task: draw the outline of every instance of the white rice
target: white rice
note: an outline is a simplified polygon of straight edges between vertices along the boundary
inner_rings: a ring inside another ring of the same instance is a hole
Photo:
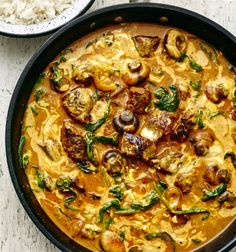
[[[15,24],[22,24],[26,25],[31,24],[35,24],[50,20],[54,18],[68,8],[73,4],[73,0],[0,0],[0,20],[10,23]]]

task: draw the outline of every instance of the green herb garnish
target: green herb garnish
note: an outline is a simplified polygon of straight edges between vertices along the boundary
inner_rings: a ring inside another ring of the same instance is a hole
[[[25,144],[26,138],[23,134],[20,138],[20,140],[18,148],[18,159],[19,163],[22,168],[24,167],[23,162],[23,149]]]
[[[203,115],[203,111],[201,110],[200,109],[198,113],[197,120],[198,128],[202,129],[202,128],[206,127],[205,126],[202,119]]]

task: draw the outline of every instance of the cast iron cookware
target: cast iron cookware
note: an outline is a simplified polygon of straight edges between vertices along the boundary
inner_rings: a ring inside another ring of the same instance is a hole
[[[161,4],[139,3],[131,4],[118,5],[98,10],[75,20],[65,26],[53,35],[32,57],[22,73],[18,81],[11,99],[6,124],[6,154],[11,178],[18,196],[27,213],[35,224],[47,238],[63,251],[90,251],[76,243],[63,233],[49,218],[41,208],[29,186],[28,182],[23,169],[19,167],[17,153],[18,145],[21,132],[21,124],[26,104],[35,82],[39,75],[55,56],[62,50],[81,37],[99,28],[116,23],[117,17],[122,17],[124,22],[141,22],[160,23],[160,17],[167,17],[168,20],[165,24],[183,29],[192,33],[212,44],[218,49],[222,51],[231,64],[236,65],[236,37],[220,26],[212,21],[200,15],[185,9],[168,5]],[[228,251],[236,245],[236,218],[216,237],[194,251]]]

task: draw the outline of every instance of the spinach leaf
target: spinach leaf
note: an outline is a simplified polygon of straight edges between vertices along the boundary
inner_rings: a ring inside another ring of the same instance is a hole
[[[118,134],[114,134],[112,137],[100,136],[95,136],[95,141],[98,142],[105,144],[107,144],[116,145],[114,146],[118,145]]]
[[[107,218],[109,219],[106,219],[104,223],[105,225],[105,229],[108,229],[111,224],[115,222],[114,221],[112,218]]]
[[[166,189],[167,189],[168,186],[167,185],[164,181],[160,180],[156,185],[156,188],[157,186],[160,191],[161,192],[162,192]]]
[[[60,192],[72,192],[72,180],[70,178],[66,177],[59,177],[56,182],[56,184]]]
[[[58,85],[60,84],[60,82],[64,75],[64,70],[58,67],[54,66],[53,66],[50,68],[51,76],[50,78],[53,83],[53,84]]]
[[[222,194],[226,191],[227,187],[228,186],[224,183],[222,183],[213,190],[212,191],[208,191],[204,192],[204,195],[202,196],[202,200],[205,201],[216,197]]]
[[[26,154],[24,154],[23,157],[23,164],[22,162],[23,168],[26,168],[28,166],[29,162],[29,156]]]
[[[195,244],[200,244],[201,242],[201,240],[197,239],[192,239],[192,242]]]
[[[155,106],[161,110],[165,110],[169,112],[173,112],[174,111],[178,108],[179,102],[177,89],[175,86],[171,85],[170,84],[169,88],[172,92],[172,94],[171,94],[163,87],[161,87],[154,91],[154,95],[158,100],[154,102]]]
[[[191,86],[193,90],[198,91],[200,91],[201,87],[201,81],[199,80],[197,81],[192,82],[194,81],[190,81],[190,86]]]
[[[93,132],[97,130],[106,120],[110,112],[110,107],[111,101],[110,99],[107,103],[107,107],[106,111],[101,119],[100,119],[96,122],[92,123],[88,123],[85,125],[85,129],[90,132]]]
[[[111,193],[115,196],[114,197],[120,200],[122,200],[124,196],[124,195],[121,189],[118,185],[114,185],[116,186],[111,187],[109,191]]]
[[[207,217],[209,216],[209,212],[208,210],[197,207],[193,207],[189,209],[185,210],[175,210],[171,207],[169,203],[166,199],[162,194],[162,192],[159,187],[157,183],[155,186],[155,188],[156,192],[158,196],[158,197],[161,201],[171,213],[176,214],[174,215],[190,214],[207,213]]]
[[[41,101],[44,96],[46,92],[45,89],[41,88],[39,90],[38,88],[35,92],[35,99],[36,103],[39,103],[40,99]]]
[[[34,105],[30,106],[30,108],[31,110],[35,117],[36,116],[38,115],[38,108],[37,110],[36,106],[32,106]]]
[[[18,161],[21,167],[24,168],[23,161],[23,149],[25,144],[26,138],[23,134],[20,138],[20,139],[18,147]]]
[[[225,153],[224,158],[225,159],[229,157],[231,158],[232,163],[235,169],[236,167],[236,156],[234,152],[230,151],[229,151]]]
[[[92,162],[95,165],[97,165],[97,161],[94,155],[93,147],[94,141],[94,136],[91,132],[87,132],[86,136],[85,137],[86,144],[86,148],[88,160]]]
[[[73,191],[72,192],[73,194],[64,200],[64,206],[69,209],[73,211],[79,211],[79,209],[75,208],[69,204],[72,203],[77,198],[77,194]]]
[[[157,195],[155,191],[152,191],[146,195],[142,200],[143,203],[143,201],[147,204],[139,203],[133,203],[132,202],[130,210],[129,208],[122,208],[118,209],[115,213],[125,215],[134,214],[141,211],[145,211],[149,209],[154,205],[157,203],[158,199]]]
[[[101,223],[102,223],[105,212],[106,213],[109,208],[114,207],[115,209],[119,209],[120,207],[120,203],[118,199],[113,199],[115,200],[110,201],[105,204],[104,204],[102,208],[100,208],[98,216],[98,222]]]
[[[96,172],[97,170],[90,166],[88,162],[82,161],[78,161],[77,164],[79,166],[80,170],[84,172],[85,173],[89,174],[90,173]]]
[[[190,67],[196,71],[197,72],[201,72],[203,70],[202,66],[198,64],[194,61],[190,59],[189,58],[189,63]]]
[[[45,189],[44,176],[42,172],[38,169],[36,169],[36,174],[37,184],[40,188]]]
[[[171,236],[166,232],[159,232],[155,233],[150,233],[145,235],[146,240],[151,240],[155,238],[159,238],[163,240],[168,244],[169,243],[173,251],[176,252],[176,247],[175,242]]]
[[[206,127],[205,126],[202,119],[203,115],[203,111],[201,110],[200,109],[198,113],[197,120],[198,128],[202,129],[202,128]]]

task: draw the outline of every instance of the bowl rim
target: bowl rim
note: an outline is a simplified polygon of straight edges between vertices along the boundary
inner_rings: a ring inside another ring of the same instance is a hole
[[[12,32],[11,30],[7,31],[0,29],[0,35],[9,37],[18,38],[31,38],[45,36],[50,34],[58,30],[62,27],[66,25],[73,20],[87,12],[92,5],[95,1],[96,0],[87,0],[87,3],[84,4],[81,9],[77,14],[74,14],[72,18],[71,18],[67,16],[71,13],[69,12],[74,9],[73,5],[66,9],[59,15],[52,19],[36,24],[25,25],[19,24],[21,25],[8,23],[1,20],[0,21],[0,25],[3,24],[4,26],[8,26],[13,28]],[[14,31],[15,26],[16,27],[20,27],[19,31]],[[36,26],[36,32],[31,32]],[[48,24],[49,25],[49,29],[45,28]],[[67,22],[63,23],[63,19],[67,20],[65,21]],[[52,27],[50,27],[51,25],[52,23]],[[57,24],[58,21],[58,26]]]
[[[217,29],[232,41],[236,46],[236,37],[220,25],[198,13],[179,7],[171,5],[155,3],[134,3],[130,4],[121,4],[107,7],[99,9],[83,16],[77,18],[64,26],[58,31],[54,34],[35,52],[28,62],[20,76],[18,80],[12,95],[9,106],[7,115],[5,135],[5,144],[7,160],[8,167],[11,179],[18,197],[25,210],[30,218],[39,230],[43,233],[46,238],[63,251],[73,251],[56,239],[54,235],[50,233],[44,225],[33,212],[30,205],[27,201],[23,193],[22,194],[21,186],[17,178],[13,162],[13,157],[11,147],[11,132],[12,124],[14,120],[13,116],[13,112],[17,104],[16,105],[17,98],[21,89],[24,84],[24,81],[30,70],[30,69],[35,63],[40,55],[43,54],[46,49],[54,43],[65,33],[74,26],[79,23],[87,21],[100,15],[105,15],[112,11],[121,10],[127,10],[135,8],[154,8],[168,10],[177,12],[181,14],[188,15],[208,24],[213,28]],[[236,234],[233,239],[226,244],[218,251],[228,251],[236,245]],[[219,233],[220,234],[232,224],[231,222],[228,226]],[[93,31],[89,31],[88,34]],[[198,251],[203,251],[201,250],[195,250]],[[199,248],[204,247],[204,245]]]

